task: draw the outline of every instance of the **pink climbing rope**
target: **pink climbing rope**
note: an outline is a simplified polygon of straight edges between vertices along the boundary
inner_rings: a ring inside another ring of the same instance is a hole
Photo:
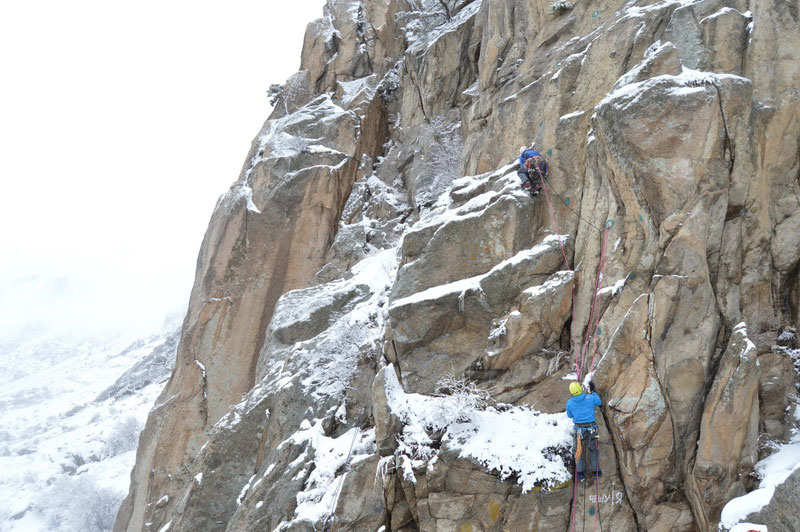
[[[561,250],[565,263],[567,270],[572,270],[572,269],[567,258],[561,235],[558,228],[554,215],[551,203],[550,202],[548,193],[545,184],[545,180],[543,174],[541,173],[541,169],[539,169],[540,181],[544,192],[550,215],[556,235],[558,239]]]
[[[571,267],[567,258],[562,238],[557,225],[545,182],[544,175],[542,174],[540,168],[540,180],[547,204],[552,224],[558,240],[567,270],[573,271],[573,281],[574,279],[574,271]],[[575,285],[574,281],[571,289],[572,311],[572,324],[577,323],[575,317],[575,311],[576,307],[575,302]],[[578,357],[579,353],[576,349],[575,356],[576,368],[578,364]]]
[[[564,247],[562,238],[557,225],[547,189],[544,177],[540,170],[539,174],[542,187],[548,207],[550,218],[558,240],[567,270],[572,271],[574,277],[574,272],[569,263]],[[571,525],[571,531],[574,532],[577,503],[577,466],[573,475],[573,502],[570,521]],[[572,306],[572,323],[575,324],[575,292],[574,281],[571,292]],[[576,364],[577,362],[577,351],[576,353]]]
[[[580,349],[576,350],[576,370],[578,379],[580,382],[587,354],[591,354],[590,371],[593,369],[595,361],[597,341],[596,329],[599,322],[599,309],[596,309],[601,284],[605,279],[605,267],[607,260],[608,236],[611,226],[607,223],[605,227],[600,259],[596,272],[594,295],[590,309],[589,321],[583,345]],[[540,180],[547,204],[550,217],[567,269],[574,272],[569,263],[563,243],[562,237],[559,231],[543,175],[540,170]],[[574,532],[577,503],[577,463],[576,465],[573,480],[573,500],[570,523],[570,530]],[[595,473],[596,498],[595,502],[596,508],[593,524],[593,528],[596,532],[600,501],[598,480],[599,466],[598,460]],[[571,294],[572,302],[572,324],[577,323],[575,317],[575,284],[573,283]],[[590,337],[592,341],[592,349],[588,348]],[[595,443],[599,448],[599,441],[595,439]]]

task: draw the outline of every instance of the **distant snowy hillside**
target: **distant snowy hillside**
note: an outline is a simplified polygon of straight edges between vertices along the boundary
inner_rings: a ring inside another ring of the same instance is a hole
[[[0,532],[60,531],[87,532],[111,530],[118,507],[127,489],[139,435],[148,413],[172,369],[179,335],[174,326],[169,330],[141,339],[121,338],[110,342],[87,338],[42,337],[0,345],[0,472]]]

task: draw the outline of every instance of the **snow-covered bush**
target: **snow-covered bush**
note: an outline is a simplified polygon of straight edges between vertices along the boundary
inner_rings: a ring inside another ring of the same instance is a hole
[[[139,435],[142,429],[141,425],[134,416],[129,416],[120,422],[112,429],[105,442],[104,456],[111,457],[130,451],[136,450],[138,443]]]
[[[793,327],[782,327],[775,340],[777,344],[771,346],[773,352],[787,356],[790,358],[797,374],[800,378],[800,348],[797,347],[798,341],[797,330]]]
[[[551,357],[548,363],[548,368],[546,372],[546,376],[550,376],[556,373],[561,367],[563,361],[568,358],[570,352],[559,349],[552,351],[544,349],[544,353]]]
[[[377,86],[377,92],[383,100],[391,100],[395,98],[395,93],[400,87],[401,83],[400,72],[401,62],[398,62],[392,69],[388,71]]]
[[[61,477],[45,492],[37,499],[35,504],[47,517],[48,530],[69,532],[108,532],[112,530],[118,509],[124,495],[113,490],[99,486],[94,482],[84,476],[76,477]]]
[[[284,86],[280,84],[271,84],[267,92],[267,95],[270,105],[275,106],[277,102],[283,98]]]
[[[397,12],[396,16],[402,27],[405,32],[406,38],[410,43],[415,42],[418,37],[449,20],[446,11],[441,9],[438,0],[409,0],[404,3],[406,8]]]
[[[453,20],[467,6],[474,3],[481,4],[475,0],[407,0],[401,3],[401,9],[397,12],[396,17],[404,31],[408,44],[412,45],[421,40],[426,41],[434,34],[433,30]]]
[[[572,2],[565,0],[558,0],[551,3],[549,7],[552,13],[556,16],[560,16],[574,8],[574,4]]]
[[[344,393],[352,380],[360,356],[376,356],[372,344],[375,330],[366,323],[356,323],[347,328],[333,329],[327,337],[323,348],[317,351],[313,366],[309,372],[309,376],[302,381],[305,389],[318,396],[336,396]]]

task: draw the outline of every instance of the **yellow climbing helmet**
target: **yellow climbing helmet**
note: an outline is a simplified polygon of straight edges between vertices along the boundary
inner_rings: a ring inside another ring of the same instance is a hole
[[[569,390],[573,396],[577,396],[582,394],[583,392],[582,387],[579,382],[574,381],[569,384]]]

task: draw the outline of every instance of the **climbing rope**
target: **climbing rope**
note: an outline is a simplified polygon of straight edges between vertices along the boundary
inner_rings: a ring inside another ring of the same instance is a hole
[[[608,240],[609,231],[614,225],[612,220],[607,221],[603,230],[582,217],[565,203],[566,207],[574,214],[589,225],[604,232],[603,243],[601,247],[601,256],[596,273],[595,284],[595,289],[585,336],[581,349],[575,351],[576,361],[576,370],[579,381],[583,375],[583,368],[586,363],[587,354],[591,354],[592,361],[590,367],[590,372],[594,365],[594,358],[596,351],[597,338],[595,333],[599,318],[599,312],[595,314],[596,306],[600,288],[599,284],[603,281],[607,256]],[[573,271],[568,260],[562,238],[554,214],[547,186],[545,182],[545,175],[540,168],[537,168],[547,204],[550,217],[567,269]],[[572,293],[573,323],[576,323],[575,316],[574,283]],[[589,349],[590,339],[593,343],[593,349]]]
[[[597,302],[603,281],[604,283],[608,248],[608,235],[614,224],[612,220],[608,220],[603,229],[586,220],[573,210],[560,194],[553,190],[556,195],[562,198],[564,206],[568,209],[578,218],[599,231],[603,231],[603,238],[599,262],[596,271],[593,297],[584,342],[581,349],[576,350],[576,374],[580,382],[588,353],[591,357],[589,372],[594,368],[597,345],[598,326],[600,317]],[[546,183],[545,174],[541,171],[541,167],[537,167],[542,188],[548,206],[548,210],[555,233],[558,240],[566,268],[574,273],[568,260],[562,238],[555,218]],[[600,494],[599,489],[599,437],[595,441],[597,457],[595,467],[595,483],[596,493],[594,505],[593,530],[596,531],[599,519]],[[571,515],[571,531],[574,532],[576,513],[578,503],[577,490],[577,457],[573,477],[573,501]],[[572,306],[572,324],[577,323],[575,319],[575,282],[571,289]],[[583,491],[583,511],[584,515],[582,527],[585,532],[586,520],[586,488],[584,484]],[[591,339],[593,347],[589,351],[589,343]],[[580,433],[575,437],[580,440]],[[601,531],[603,522],[600,521]]]
[[[325,521],[324,531],[327,532],[331,530],[335,520],[335,510],[339,495],[340,495],[346,473],[343,473],[339,479],[333,495],[329,509],[328,516]],[[350,462],[355,442],[360,432],[360,431],[357,425],[353,430],[354,433],[350,445],[345,464],[346,468],[350,466]]]
[[[539,170],[540,180],[545,196],[552,225],[553,225],[560,247],[565,264],[568,270],[573,272],[573,281],[575,273],[569,263],[565,250],[562,237],[559,231],[557,223],[555,219],[554,214],[549,196],[547,187],[545,184],[545,174],[541,172],[541,168],[536,168]],[[571,289],[572,322],[573,324],[577,323],[576,319],[575,290],[575,282],[573,282]],[[578,364],[578,353],[576,350],[576,368]]]
[[[567,270],[572,270],[566,255],[562,237],[559,231],[558,226],[555,220],[551,203],[549,199],[547,188],[545,185],[545,179],[540,167],[538,168],[540,179],[547,203],[551,219],[561,250]]]
[[[599,434],[595,440],[596,452],[597,457],[596,458],[595,478],[594,481],[596,490],[595,505],[595,511],[593,525],[593,532],[596,532],[600,511],[599,507],[600,503],[599,478]],[[602,525],[601,528],[602,531]]]
[[[584,218],[577,212],[569,206],[569,199],[559,194],[555,187],[550,183],[552,192],[561,200],[561,204],[573,214],[577,218],[593,228],[599,231],[603,231],[603,228],[597,226],[588,220]],[[545,177],[542,181],[544,189],[544,182],[547,178]]]

